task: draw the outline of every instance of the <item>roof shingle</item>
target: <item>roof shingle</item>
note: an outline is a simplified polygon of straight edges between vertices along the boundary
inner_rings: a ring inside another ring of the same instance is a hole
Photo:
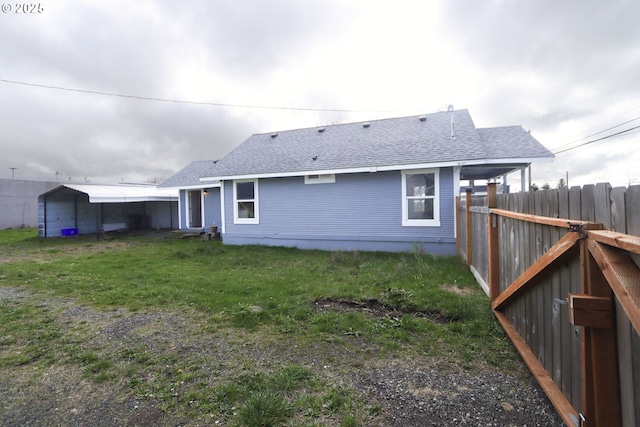
[[[201,186],[204,184],[200,181],[200,177],[206,176],[210,176],[215,173],[214,170],[216,161],[210,160],[204,161],[194,161],[161,183],[158,187],[164,187],[183,188],[193,186]]]
[[[520,126],[480,129],[476,128],[467,110],[459,110],[450,112],[441,112],[420,116],[415,116],[327,126],[253,135],[217,163],[207,176],[219,177],[306,172],[360,168],[401,166],[451,162],[483,162],[488,159],[519,158],[553,158],[552,154]]]

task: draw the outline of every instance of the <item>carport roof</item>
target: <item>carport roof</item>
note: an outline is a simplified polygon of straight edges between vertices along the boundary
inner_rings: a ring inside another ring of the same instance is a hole
[[[89,203],[114,203],[137,202],[162,201],[178,201],[178,190],[174,189],[162,188],[161,189],[154,185],[130,185],[126,184],[116,185],[73,184],[72,184],[64,184],[44,194],[46,196],[66,188],[80,192],[89,195]]]

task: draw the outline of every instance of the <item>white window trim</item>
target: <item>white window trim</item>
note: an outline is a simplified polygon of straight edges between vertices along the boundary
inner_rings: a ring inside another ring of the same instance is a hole
[[[233,198],[234,220],[234,224],[259,224],[259,202],[258,183],[258,179],[244,179],[240,180],[233,180]],[[254,218],[239,218],[238,213],[237,185],[237,184],[242,182],[254,182],[254,200],[253,198],[254,205]]]
[[[415,226],[440,227],[440,204],[439,169],[421,169],[419,170],[406,170],[401,172],[402,202],[402,226]],[[434,185],[435,189],[433,198],[434,202],[433,208],[434,210],[434,219],[408,219],[408,212],[407,199],[406,176],[409,175],[421,174],[423,173],[430,173],[434,174]]]
[[[335,178],[335,174],[312,174],[310,175],[305,175],[304,180],[305,184],[319,184],[334,183],[336,182]]]

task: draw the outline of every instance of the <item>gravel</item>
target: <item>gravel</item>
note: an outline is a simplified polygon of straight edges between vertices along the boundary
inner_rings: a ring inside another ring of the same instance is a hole
[[[174,313],[162,312],[133,313],[123,310],[101,311],[66,300],[47,297],[37,302],[55,311],[55,321],[68,327],[88,327],[86,346],[108,352],[115,352],[128,346],[143,346],[153,353],[174,355],[178,359],[194,359],[203,354],[213,364],[202,371],[214,378],[239,365],[270,369],[293,363],[304,365],[328,381],[350,388],[371,407],[379,407],[379,414],[368,421],[368,426],[562,426],[562,422],[545,395],[524,366],[507,372],[490,366],[472,370],[458,367],[450,363],[421,357],[396,359],[364,359],[355,363],[353,359],[359,357],[357,350],[343,348],[336,343],[317,343],[315,348],[299,348],[282,344],[260,345],[252,342],[250,334],[203,333],[199,320],[190,313]],[[124,379],[99,383],[83,377],[83,367],[65,363],[57,363],[39,370],[36,366],[0,367],[0,425],[15,426],[192,426],[225,425],[211,413],[187,417],[164,411],[161,402],[152,395],[142,396],[132,394]],[[23,289],[0,287],[0,304],[7,300],[17,301],[38,298]]]
[[[561,425],[560,421],[544,395],[534,383],[503,373],[487,370],[480,372],[474,372],[431,369],[409,369],[404,365],[395,367],[385,366],[357,374],[358,380],[366,394],[374,396],[384,405],[387,419],[384,425],[395,426],[541,426]]]

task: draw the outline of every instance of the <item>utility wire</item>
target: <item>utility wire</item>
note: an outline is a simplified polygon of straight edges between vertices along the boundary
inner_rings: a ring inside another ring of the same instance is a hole
[[[638,129],[640,128],[640,125],[639,125],[610,135],[593,140],[585,142],[576,146],[567,148],[560,150],[554,151],[553,154],[558,154],[566,152],[581,147],[600,141],[624,134],[633,130]]]
[[[304,107],[286,107],[258,105],[240,104],[235,104],[208,102],[204,102],[181,100],[162,98],[140,96],[123,94],[81,89],[54,86],[32,83],[1,79],[0,82],[43,88],[97,95],[106,96],[152,101],[197,105],[204,105],[220,107],[245,108],[277,110],[309,111],[322,112],[367,113],[397,113],[397,110],[364,110],[342,109],[306,108]]]
[[[629,123],[640,119],[640,117],[637,117],[619,124],[600,131],[581,138],[577,140],[567,143],[559,147],[556,148],[558,149],[562,149],[571,145],[575,143],[589,138],[605,132],[616,128]]]

